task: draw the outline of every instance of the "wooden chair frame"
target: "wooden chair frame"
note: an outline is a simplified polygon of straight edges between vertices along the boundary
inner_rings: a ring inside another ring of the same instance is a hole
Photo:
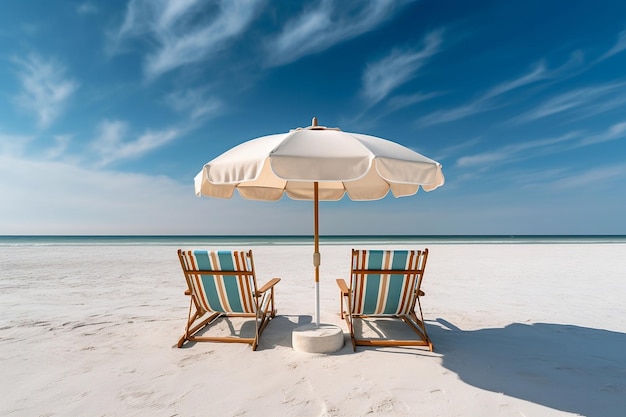
[[[373,274],[400,275],[415,275],[417,283],[410,297],[410,307],[405,314],[379,314],[367,315],[354,313],[353,304],[354,295],[352,288],[347,285],[344,279],[336,279],[337,284],[340,290],[340,306],[341,318],[345,320],[349,329],[354,352],[357,346],[423,346],[428,347],[429,351],[433,352],[433,345],[428,335],[424,322],[420,299],[425,293],[420,289],[423,278],[428,256],[428,248],[421,251],[417,251],[420,258],[416,269],[409,270],[369,269],[359,269],[354,267],[354,260],[352,263],[350,283],[354,282],[354,276]],[[396,318],[401,320],[409,326],[417,335],[417,339],[386,339],[356,338],[354,325],[356,319],[375,319],[377,318]],[[352,253],[353,260],[358,251],[353,248]],[[419,317],[416,312],[416,308],[419,309]]]
[[[194,269],[188,263],[184,251],[178,249],[178,255],[188,288],[184,294],[190,296],[189,312],[184,334],[178,341],[177,345],[180,349],[186,341],[205,342],[246,343],[252,345],[252,350],[256,350],[262,333],[269,322],[277,313],[275,306],[274,287],[280,280],[280,278],[273,278],[258,289],[251,250],[243,253],[249,260],[251,266],[250,270],[237,271],[209,270]],[[216,312],[206,310],[200,303],[191,281],[194,277],[200,275],[252,277],[253,286],[252,291],[255,304],[255,313]],[[221,317],[246,317],[255,319],[255,337],[221,336],[197,336],[196,334],[204,328],[212,325]]]

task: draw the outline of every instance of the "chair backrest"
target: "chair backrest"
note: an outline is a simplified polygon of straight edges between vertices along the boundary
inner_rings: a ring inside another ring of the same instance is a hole
[[[255,296],[257,288],[252,257],[252,251],[233,251],[179,250],[178,254],[191,294],[195,299],[196,305],[206,311],[210,311],[226,313],[256,313],[257,301]]]
[[[360,315],[399,315],[406,314],[414,308],[418,293],[420,289],[428,254],[428,249],[422,250],[352,250],[351,283],[352,313]]]

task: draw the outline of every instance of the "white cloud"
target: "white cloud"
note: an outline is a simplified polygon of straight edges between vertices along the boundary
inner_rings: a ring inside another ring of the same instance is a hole
[[[99,133],[92,145],[100,154],[108,154],[114,151],[115,149],[123,139],[128,131],[128,127],[126,123],[118,120],[104,120],[99,124],[98,129]]]
[[[324,0],[303,11],[301,15],[287,22],[282,32],[266,43],[267,59],[267,65],[272,66],[283,65],[295,61],[301,57],[322,51],[338,43],[348,40],[371,30],[381,24],[396,12],[407,1],[381,0],[359,3],[336,2],[329,0]]]
[[[469,103],[453,108],[445,110],[438,110],[418,119],[418,125],[425,126],[433,125],[462,119],[472,115],[481,113],[503,106],[498,100],[499,97],[517,89],[543,81],[553,79],[566,73],[581,64],[582,60],[582,56],[578,51],[571,54],[569,60],[561,66],[550,71],[543,62],[539,62],[527,73],[515,79],[506,81],[491,88],[474,100]]]
[[[51,159],[56,159],[60,157],[65,155],[66,151],[72,140],[72,136],[67,134],[62,135],[55,135],[53,139],[54,139],[54,146],[46,150],[45,154],[46,158]]]
[[[22,90],[15,99],[19,106],[36,114],[39,127],[44,128],[49,126],[53,121],[59,117],[71,95],[78,89],[78,83],[65,77],[65,67],[54,60],[46,60],[35,54],[31,54],[24,59],[18,58],[13,58],[18,70],[17,75],[21,83]]]
[[[396,96],[390,99],[387,104],[388,109],[391,111],[406,107],[413,104],[429,100],[435,97],[442,95],[443,93],[439,92],[423,93],[419,92],[414,94],[408,95]]]
[[[496,98],[513,90],[529,84],[531,84],[547,78],[547,72],[543,63],[539,63],[530,72],[512,80],[506,81],[490,89],[473,101],[467,104],[446,110],[439,110],[431,113],[419,119],[418,124],[424,126],[438,124],[462,119],[469,116],[487,111],[497,107],[495,103]]]
[[[29,144],[34,139],[33,136],[24,135],[20,135],[6,134],[0,133],[0,155],[19,155],[23,154],[25,149]]]
[[[168,95],[167,100],[168,104],[175,110],[179,112],[183,112],[188,114],[191,120],[198,120],[212,117],[221,112],[223,108],[222,102],[218,99],[214,97],[208,96],[206,89],[192,89],[194,90],[178,91],[174,92]]]
[[[456,144],[447,146],[439,150],[439,154],[433,156],[433,159],[440,161],[447,159],[451,157],[451,155],[457,155],[461,153],[465,153],[467,149],[471,149],[477,146],[484,141],[480,138],[473,138],[461,142]]]
[[[177,214],[184,210],[191,214],[201,208],[192,206],[194,198],[192,190],[164,177],[86,169],[68,163],[14,158],[0,156],[0,177],[7,178],[9,174],[13,181],[0,181],[0,192],[4,197],[0,207],[0,228],[4,233],[23,234],[130,234],[136,233],[175,232],[174,220]]]
[[[126,173],[100,169],[88,169],[66,162],[25,159],[0,155],[0,178],[11,178],[11,181],[0,181],[0,230],[6,234],[49,234],[53,235],[76,234],[120,235],[137,234],[147,235],[160,234],[195,234],[204,235],[247,233],[268,234],[272,233],[305,234],[310,229],[309,202],[296,202],[288,199],[277,203],[251,201],[236,197],[232,199],[213,199],[196,197],[193,190],[193,178],[183,184],[165,176]],[[237,226],[247,216],[253,213],[256,221],[244,230]],[[198,221],[215,215],[219,212],[220,221]]]
[[[424,65],[427,59],[439,52],[442,41],[442,31],[436,31],[427,35],[424,40],[424,44],[422,49],[415,51],[404,51],[394,50],[389,55],[378,61],[368,65],[363,75],[363,89],[362,94],[368,100],[370,104],[374,104],[382,100],[393,90],[416,76],[416,72]]]
[[[579,146],[585,146],[605,142],[619,139],[626,138],[626,122],[622,122],[611,125],[606,131],[596,135],[587,136],[582,140],[580,141]]]
[[[559,180],[554,181],[549,185],[555,188],[562,189],[579,189],[585,187],[597,185],[615,179],[622,179],[626,178],[626,165],[615,165],[611,166],[596,168],[579,173],[569,175]]]
[[[145,58],[145,72],[148,79],[153,79],[177,68],[201,61],[224,48],[230,40],[243,32],[254,16],[262,0],[221,0],[217,2],[217,12],[209,14],[214,17],[210,21],[203,17],[202,8],[206,8],[206,3],[198,0],[131,0],[128,6],[124,21],[113,39],[113,49],[117,50],[121,44],[129,39],[146,37],[156,45],[156,50]]]
[[[445,110],[438,110],[418,119],[417,123],[421,126],[428,126],[462,119],[472,115],[487,111],[493,108],[493,105],[482,99],[477,100],[465,105]]]
[[[572,149],[596,144],[608,141],[626,138],[626,122],[620,122],[612,125],[603,132],[596,134],[585,134],[579,131],[573,131],[557,137],[517,143],[481,153],[465,156],[458,159],[456,165],[460,167],[474,167],[483,166],[492,167],[497,165],[564,151]]]
[[[457,166],[462,167],[475,166],[479,165],[483,165],[495,162],[500,162],[508,158],[511,152],[505,149],[503,150],[486,152],[474,155],[462,157],[457,160]]]
[[[90,2],[83,2],[77,6],[76,11],[79,15],[84,15],[95,14],[99,11],[98,7],[94,4]]]
[[[98,167],[106,166],[121,160],[136,159],[170,142],[180,136],[182,132],[176,128],[171,128],[160,131],[148,131],[133,140],[125,140],[129,136],[127,123],[116,120],[104,120],[98,127],[98,135],[92,143],[92,147],[99,156],[100,160]]]
[[[551,76],[548,72],[543,62],[539,62],[529,73],[525,74],[518,78],[500,84],[487,91],[481,98],[481,99],[485,100],[493,98],[509,92],[516,89],[548,78]]]
[[[597,114],[599,105],[605,112],[624,103],[623,95],[626,91],[626,83],[610,83],[608,84],[591,87],[580,88],[557,95],[545,101],[533,109],[513,119],[514,122],[526,122],[544,118],[566,112],[575,112],[580,116],[584,117],[590,115]]]
[[[489,166],[494,166],[501,163],[508,163],[539,156],[543,154],[562,150],[562,148],[556,148],[555,145],[573,141],[581,136],[579,132],[572,132],[553,138],[549,138],[538,140],[518,143],[482,153],[462,157],[458,159],[456,165],[460,167]]]
[[[626,31],[622,31],[618,36],[618,39],[614,46],[602,56],[601,57],[598,61],[601,61],[622,52],[622,51],[626,50]]]

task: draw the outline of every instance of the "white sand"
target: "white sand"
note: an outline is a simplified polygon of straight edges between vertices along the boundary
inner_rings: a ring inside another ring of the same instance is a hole
[[[195,343],[178,350],[174,345],[182,333],[188,306],[184,281],[174,247],[101,246],[81,247],[0,247],[0,415],[17,416],[513,416],[584,416],[620,417],[626,414],[626,248],[624,244],[430,245],[431,254],[425,275],[423,306],[429,332],[436,348],[433,354],[419,348],[358,348],[354,354],[349,341],[337,354],[323,355],[295,352],[291,347],[291,329],[311,321],[315,307],[311,246],[252,247],[260,284],[275,275],[283,278],[277,289],[278,316],[267,328],[256,353],[246,344]],[[350,246],[322,246],[321,292],[322,322],[345,326],[338,316],[339,298],[334,279],[348,275]],[[228,330],[226,322],[218,330]]]

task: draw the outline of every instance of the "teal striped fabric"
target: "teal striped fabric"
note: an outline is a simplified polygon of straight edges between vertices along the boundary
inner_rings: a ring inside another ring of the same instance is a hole
[[[415,289],[418,283],[421,251],[393,250],[353,250],[351,285],[353,298],[352,305],[352,313],[358,315],[398,315],[407,314],[412,307]],[[408,273],[387,274],[383,272],[367,272],[367,270],[376,270],[383,271],[387,270],[406,271]]]
[[[256,313],[255,297],[256,285],[250,254],[243,251],[217,251],[195,250],[183,252],[188,268],[195,271],[216,271],[216,274],[192,274],[190,279],[193,290],[199,302],[205,310],[226,313]],[[241,272],[241,274],[231,275],[220,274],[219,272]]]

